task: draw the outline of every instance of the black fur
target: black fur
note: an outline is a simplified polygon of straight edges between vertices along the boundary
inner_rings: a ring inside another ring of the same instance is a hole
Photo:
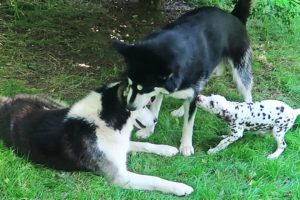
[[[173,92],[191,87],[195,89],[195,95],[200,92],[199,81],[207,80],[217,65],[225,58],[232,60],[236,68],[244,67],[241,63],[245,53],[250,47],[250,43],[245,26],[246,20],[249,15],[250,9],[250,0],[240,0],[231,14],[215,7],[204,7],[196,9],[185,14],[172,23],[168,25],[160,31],[151,34],[138,43],[131,45],[118,42],[114,44],[116,48],[124,57],[128,67],[127,69],[128,77],[132,79],[133,83],[143,85],[143,88],[149,88],[151,92],[154,87],[163,87],[172,93]]]
[[[98,173],[102,173],[105,168],[109,167],[112,172],[113,166],[107,166],[108,160],[105,159],[105,155],[98,149],[96,141],[96,131],[97,125],[88,121],[82,116],[70,117],[66,116],[71,108],[61,106],[53,101],[45,101],[44,99],[33,96],[25,95],[8,98],[0,103],[0,136],[6,146],[10,147],[15,150],[18,155],[23,156],[36,163],[44,165],[51,168],[65,170],[89,170]],[[118,91],[120,84],[113,87],[97,90],[102,93],[102,98],[99,102],[102,106],[103,110],[98,117],[114,130],[120,130],[130,117],[130,113],[126,109],[122,98],[119,98]]]

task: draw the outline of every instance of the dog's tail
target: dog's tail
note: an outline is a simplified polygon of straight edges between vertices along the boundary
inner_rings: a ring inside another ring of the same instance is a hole
[[[300,109],[295,109],[294,112],[296,116],[300,115]]]
[[[250,15],[251,3],[252,3],[251,0],[238,0],[232,12],[230,13],[240,19],[243,24],[246,24],[247,20]]]

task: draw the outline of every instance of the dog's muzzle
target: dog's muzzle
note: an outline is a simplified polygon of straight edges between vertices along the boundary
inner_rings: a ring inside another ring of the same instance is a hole
[[[127,110],[131,111],[135,111],[137,108],[135,106],[128,104],[126,107]]]

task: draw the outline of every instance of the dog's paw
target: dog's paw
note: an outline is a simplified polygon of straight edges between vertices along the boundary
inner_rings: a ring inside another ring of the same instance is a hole
[[[175,195],[180,196],[186,196],[192,193],[193,192],[193,188],[185,184],[181,183],[176,183],[174,187],[173,186],[173,191]]]
[[[192,145],[181,145],[179,149],[180,149],[180,153],[185,156],[189,156],[193,154],[194,154],[194,149]]]
[[[152,132],[150,130],[146,129],[140,129],[142,130],[138,130],[136,133],[136,136],[141,139],[145,139],[151,136],[152,134]]]
[[[278,158],[280,156],[278,155],[273,153],[273,154],[268,155],[267,158],[267,159],[272,160],[274,160]]]
[[[181,107],[171,112],[171,115],[174,117],[182,117],[184,114],[184,108],[182,105]]]
[[[212,148],[208,150],[207,153],[208,154],[210,155],[215,154],[219,151],[218,150],[214,148]]]
[[[166,156],[170,156],[168,157],[172,156],[175,156],[179,152],[177,148],[167,145],[161,145],[159,152],[159,155]]]

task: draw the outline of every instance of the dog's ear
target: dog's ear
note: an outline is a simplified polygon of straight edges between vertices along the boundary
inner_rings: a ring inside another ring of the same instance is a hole
[[[232,116],[230,112],[226,109],[222,110],[221,116],[226,120],[224,121],[230,122],[232,120]]]
[[[182,82],[182,78],[181,76],[177,74],[171,73],[167,79],[165,83],[165,89],[169,91],[168,92],[172,93],[173,92],[177,91],[180,86]]]
[[[180,86],[181,86],[182,82],[182,76],[180,72],[179,73],[180,67],[178,63],[173,62],[168,65],[169,72],[170,72],[166,79],[165,86],[166,89],[171,93],[177,91]]]
[[[130,44],[129,44],[119,41],[116,40],[112,42],[112,46],[122,55],[125,57],[127,57],[129,55],[130,49],[130,48],[134,46]]]

